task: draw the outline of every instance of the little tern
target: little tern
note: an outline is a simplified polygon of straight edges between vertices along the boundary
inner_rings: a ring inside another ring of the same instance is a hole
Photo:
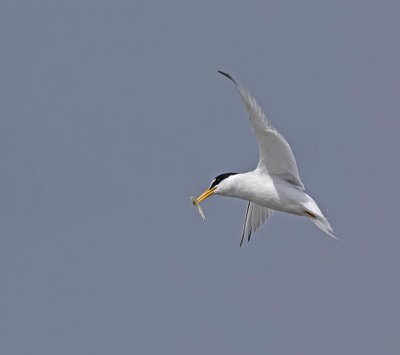
[[[340,239],[334,236],[332,228],[313,199],[304,192],[305,188],[300,179],[294,155],[289,145],[282,135],[272,126],[260,106],[247,90],[230,75],[224,72],[218,72],[229,79],[235,84],[244,103],[257,141],[260,155],[258,164],[255,170],[245,173],[224,173],[213,179],[208,189],[196,199],[192,198],[193,204],[199,206],[199,203],[214,194],[238,198],[248,201],[240,243],[241,247],[246,234],[249,242],[251,236],[272,214],[274,210],[307,217],[318,227],[327,234],[336,239]]]

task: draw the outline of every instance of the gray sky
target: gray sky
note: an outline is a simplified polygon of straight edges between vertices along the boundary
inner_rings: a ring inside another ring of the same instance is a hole
[[[0,268],[0,353],[9,355],[130,354],[399,354],[400,311],[398,202],[399,198],[399,66],[400,60],[398,3],[393,1],[197,1],[13,1],[4,0],[0,10],[1,63],[0,68]],[[242,103],[232,84],[216,72],[226,70],[247,86],[294,149],[302,180],[344,243],[329,238],[304,218],[277,213],[255,236],[251,243],[238,248],[246,202],[217,196],[202,203],[208,218],[203,222],[188,197],[202,193],[216,174],[252,170],[257,162],[257,147]]]

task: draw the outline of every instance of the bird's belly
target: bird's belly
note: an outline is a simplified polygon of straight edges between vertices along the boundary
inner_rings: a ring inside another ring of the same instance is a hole
[[[295,214],[301,214],[301,209],[297,201],[294,201],[290,199],[282,198],[282,196],[276,195],[278,196],[270,195],[258,195],[260,196],[255,196],[250,200],[257,204],[265,207],[279,211]]]
[[[241,199],[251,201],[257,204],[268,208],[293,214],[304,214],[304,210],[302,206],[304,199],[305,193],[294,188],[289,188],[278,185],[271,182],[272,183],[256,184],[253,186],[246,186],[246,189],[241,189],[241,191],[237,191],[237,197]]]

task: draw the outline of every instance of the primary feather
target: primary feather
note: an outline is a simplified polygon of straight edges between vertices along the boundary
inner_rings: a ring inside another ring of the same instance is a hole
[[[262,109],[257,102],[243,86],[226,73],[220,71],[218,72],[229,78],[236,86],[242,98],[249,116],[250,121],[258,144],[260,157],[257,168],[265,170],[269,175],[277,175],[288,181],[303,191],[304,186],[300,179],[297,166],[294,155],[289,145],[282,135],[273,127],[267,118]]]
[[[251,235],[271,216],[272,216],[273,212],[271,209],[258,205],[253,202],[249,201],[247,207],[242,233],[240,245],[241,246],[243,242],[246,231],[247,235],[248,241],[250,241]]]

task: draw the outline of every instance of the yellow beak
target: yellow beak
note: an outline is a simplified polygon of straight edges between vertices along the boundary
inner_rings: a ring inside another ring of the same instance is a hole
[[[215,187],[211,189],[208,189],[201,195],[196,199],[193,200],[193,203],[196,205],[213,194],[215,192],[216,188]]]

